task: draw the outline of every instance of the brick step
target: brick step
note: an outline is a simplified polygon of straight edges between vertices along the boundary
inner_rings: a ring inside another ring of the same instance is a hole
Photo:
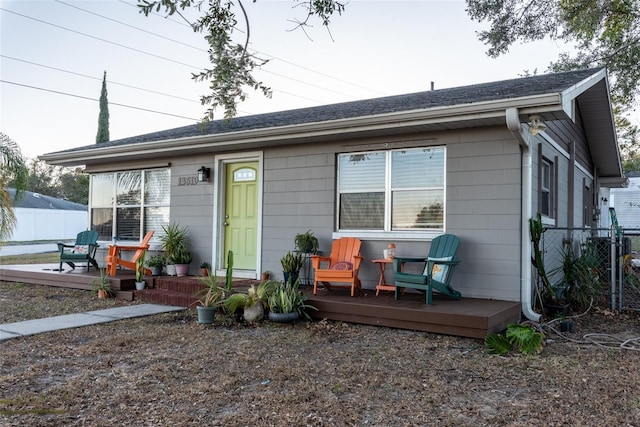
[[[178,292],[161,289],[146,289],[139,291],[135,291],[135,299],[143,302],[183,307],[188,308],[194,308],[197,304],[198,295],[182,292]]]
[[[195,276],[187,276],[183,277],[171,276],[156,277],[154,280],[154,288],[157,289],[192,294],[196,293],[205,287]]]
[[[171,291],[191,294],[195,294],[205,288],[205,287],[196,276],[186,276],[182,277],[172,276],[163,276],[154,278],[154,288]],[[233,288],[246,288],[255,283],[259,283],[258,281],[251,279],[233,279]],[[218,282],[220,286],[224,286],[224,278],[218,278]]]

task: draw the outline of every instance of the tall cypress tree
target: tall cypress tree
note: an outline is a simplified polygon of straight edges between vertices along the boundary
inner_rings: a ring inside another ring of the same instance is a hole
[[[98,129],[96,139],[96,143],[109,142],[109,116],[107,95],[106,80],[106,70],[104,74],[100,99],[99,102],[100,107],[98,123]]]

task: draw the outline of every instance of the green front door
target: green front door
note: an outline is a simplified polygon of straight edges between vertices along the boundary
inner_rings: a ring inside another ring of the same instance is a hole
[[[258,213],[258,162],[243,162],[241,163],[230,163],[226,165],[225,225],[225,234],[224,251],[226,264],[226,255],[230,249],[233,253],[234,258],[233,269],[256,270],[257,257]]]

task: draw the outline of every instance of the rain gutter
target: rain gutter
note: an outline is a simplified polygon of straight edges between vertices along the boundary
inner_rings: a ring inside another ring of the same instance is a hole
[[[507,127],[511,132],[519,143],[522,150],[521,169],[522,173],[521,186],[521,302],[523,314],[530,320],[538,322],[542,316],[533,310],[533,299],[532,276],[530,261],[531,259],[531,248],[529,230],[529,216],[532,210],[532,154],[529,134],[522,128],[519,117],[519,112],[517,108],[509,108],[505,110]]]

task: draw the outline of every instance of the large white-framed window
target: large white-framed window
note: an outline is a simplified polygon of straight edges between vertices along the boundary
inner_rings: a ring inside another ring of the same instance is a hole
[[[376,232],[431,231],[442,232],[445,227],[445,147],[420,147],[414,148],[380,151],[345,153],[338,155],[338,186],[337,197],[338,231],[369,231]]]
[[[169,225],[170,191],[170,168],[162,169],[139,170],[91,174],[90,212],[91,229],[98,231],[100,240],[111,240],[114,235],[120,240],[140,241],[149,230],[159,230],[164,225]]]

